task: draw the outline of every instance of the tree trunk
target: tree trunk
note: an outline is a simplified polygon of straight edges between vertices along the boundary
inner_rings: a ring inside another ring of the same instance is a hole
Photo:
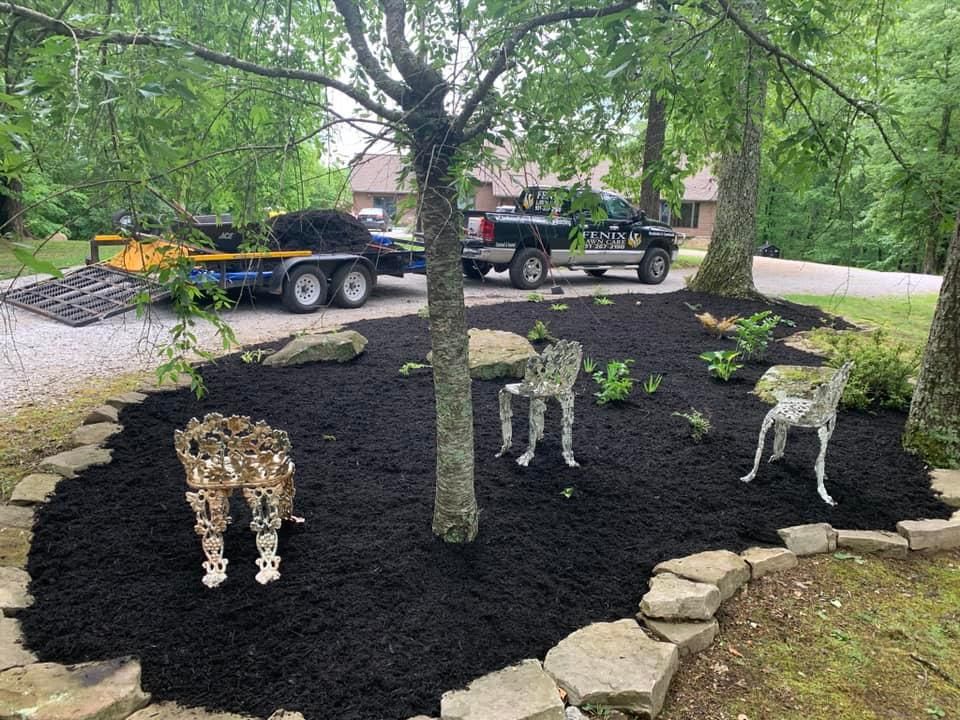
[[[949,246],[940,294],[911,404],[903,441],[905,447],[918,453],[928,462],[937,467],[960,467],[960,211],[958,211],[952,240]]]
[[[478,532],[478,511],[474,488],[474,443],[472,403],[460,249],[461,215],[456,202],[456,191],[448,172],[453,151],[449,138],[445,144],[414,140],[414,167],[420,191],[420,207],[427,261],[426,270],[437,425],[436,430],[437,469],[433,532],[447,542],[470,542]]]
[[[647,123],[645,135],[643,163],[643,170],[640,200],[640,207],[650,219],[660,219],[660,192],[654,181],[659,172],[664,147],[667,121],[665,103],[657,98],[657,90],[651,90],[647,111]]]
[[[754,298],[761,297],[754,285],[752,270],[754,248],[756,243],[757,210],[767,71],[766,60],[759,49],[750,44],[746,46],[742,77],[738,85],[738,96],[736,106],[743,115],[739,121],[742,128],[739,145],[725,149],[720,161],[716,222],[707,253],[698,271],[689,284],[690,289],[731,297]],[[755,18],[762,16],[762,7],[759,3],[754,10]]]
[[[22,182],[17,178],[10,178],[0,177],[0,235],[11,234],[18,238],[23,237],[26,230],[22,213],[23,208],[21,200],[22,192]]]

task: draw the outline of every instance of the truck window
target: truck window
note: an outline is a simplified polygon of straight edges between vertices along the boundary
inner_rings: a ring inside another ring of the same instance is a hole
[[[614,195],[605,195],[604,200],[609,219],[624,220],[632,220],[635,214],[633,208],[623,199]]]

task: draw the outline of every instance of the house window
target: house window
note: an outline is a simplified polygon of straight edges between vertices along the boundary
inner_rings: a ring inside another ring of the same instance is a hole
[[[373,201],[373,206],[379,208],[383,209],[388,218],[396,218],[396,198],[393,196],[374,196]]]
[[[699,227],[699,215],[700,203],[696,202],[682,202],[681,206],[679,227],[694,228]]]

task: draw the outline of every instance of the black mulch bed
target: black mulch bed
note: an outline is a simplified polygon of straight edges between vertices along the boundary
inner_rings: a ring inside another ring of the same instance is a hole
[[[752,485],[737,480],[749,469],[765,405],[747,393],[768,363],[819,363],[809,355],[775,344],[765,364],[751,364],[726,385],[710,380],[697,353],[730,345],[704,335],[684,300],[723,316],[761,306],[683,293],[619,297],[609,308],[570,298],[567,313],[550,312],[547,304],[521,303],[470,309],[470,325],[526,332],[536,319],[548,320],[555,336],[580,340],[593,359],[635,358],[634,376],[663,373],[663,385],[653,397],[636,388],[632,401],[620,407],[599,407],[592,403],[593,382],[580,374],[574,445],[581,469],[568,469],[560,460],[558,407],[548,409],[546,437],[529,469],[493,456],[500,445],[496,382],[474,383],[480,535],[470,546],[446,546],[431,536],[434,452],[432,393],[429,372],[401,379],[397,368],[428,351],[427,322],[415,316],[356,324],[371,341],[364,356],[349,364],[270,370],[230,357],[204,372],[211,393],[199,403],[185,391],[158,395],[121,413],[126,432],[113,440],[114,463],[61,484],[56,495],[39,513],[29,565],[36,604],[21,615],[28,644],[45,661],[76,662],[132,654],[143,662],[143,686],[157,698],[265,716],[279,706],[343,720],[437,715],[441,693],[524,658],[540,658],[562,637],[585,624],[633,615],[655,562],[701,550],[777,543],[776,527],[823,520],[843,528],[890,529],[902,518],[947,517],[948,510],[932,498],[923,465],[900,450],[901,413],[842,413],[828,454],[828,488],[840,505],[832,510],[817,498],[814,474],[815,432],[792,431],[784,463],[764,466]],[[308,524],[281,531],[282,579],[266,588],[257,585],[248,511],[236,504],[227,540],[229,580],[215,591],[201,585],[201,550],[184,497],[183,473],[172,448],[172,431],[208,411],[248,414],[290,432],[297,465],[297,510]],[[714,429],[700,446],[690,439],[685,421],[670,414],[695,407],[710,416]],[[803,328],[819,323],[818,311],[782,306],[779,311]],[[526,404],[515,415],[516,454],[524,450]]]

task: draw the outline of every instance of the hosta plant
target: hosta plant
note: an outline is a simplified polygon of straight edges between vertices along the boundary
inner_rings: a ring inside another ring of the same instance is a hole
[[[733,350],[716,350],[702,353],[698,356],[703,360],[707,362],[707,368],[710,374],[714,377],[725,382],[731,378],[735,371],[744,366],[735,362],[740,356],[740,352]]]

